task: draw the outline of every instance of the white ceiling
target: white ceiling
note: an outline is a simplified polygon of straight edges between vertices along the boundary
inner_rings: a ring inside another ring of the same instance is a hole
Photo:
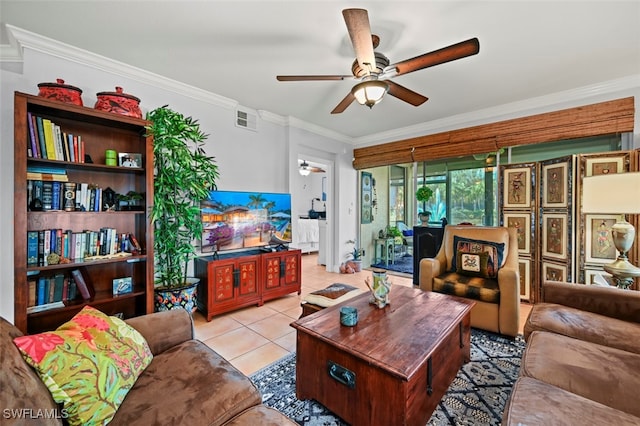
[[[315,1],[311,0],[285,1],[100,1],[14,1],[0,0],[0,21],[238,101],[243,106],[299,119],[353,138],[358,138],[470,112],[640,74],[640,1],[544,1],[455,1]],[[349,74],[354,56],[341,11],[349,6],[368,9],[372,32],[381,38],[379,49],[394,63],[474,37],[480,40],[480,54],[397,77],[394,81],[430,98],[423,106],[414,107],[388,95],[371,110],[354,102],[343,114],[333,115],[329,113],[344,97],[357,81],[277,82],[275,76],[282,74]]]

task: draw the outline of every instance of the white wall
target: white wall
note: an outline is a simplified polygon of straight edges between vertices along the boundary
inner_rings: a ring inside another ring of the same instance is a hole
[[[352,148],[344,143],[306,131],[292,131],[286,119],[267,115],[264,120],[259,112],[256,132],[234,126],[236,101],[224,98],[117,63],[112,64],[104,58],[94,58],[88,53],[84,61],[82,52],[71,52],[72,59],[44,53],[40,50],[25,47],[21,67],[3,65],[0,75],[0,114],[1,134],[0,178],[3,183],[0,187],[0,239],[5,242],[0,247],[0,269],[6,272],[0,284],[0,316],[13,320],[13,198],[13,100],[14,90],[37,95],[37,84],[63,78],[66,83],[82,88],[84,106],[94,106],[98,92],[115,90],[115,86],[122,86],[125,92],[140,97],[143,113],[166,104],[174,109],[199,120],[202,130],[210,135],[206,147],[208,152],[216,157],[220,173],[217,189],[274,192],[292,192],[292,203],[298,203],[297,197],[309,197],[292,190],[292,179],[301,178],[296,168],[301,146],[313,151],[314,155],[338,166],[334,174],[346,174],[339,169],[351,169]],[[348,194],[342,194],[343,189],[338,185],[332,188],[340,204],[354,203],[355,184],[346,186]],[[354,217],[344,216],[342,220],[351,220],[355,221]],[[333,260],[331,267],[337,269]],[[311,203],[305,199],[302,203]]]

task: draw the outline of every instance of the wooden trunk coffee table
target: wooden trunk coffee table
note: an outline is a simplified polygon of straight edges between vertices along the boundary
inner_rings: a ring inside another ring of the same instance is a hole
[[[463,363],[470,361],[470,311],[475,302],[466,299],[402,286],[393,286],[390,295],[390,304],[381,310],[369,303],[369,294],[365,293],[347,301],[295,321],[292,325],[297,331],[296,395],[300,399],[314,399],[352,425],[425,425]],[[358,323],[353,327],[341,326],[339,308],[346,305],[356,307],[358,311]]]

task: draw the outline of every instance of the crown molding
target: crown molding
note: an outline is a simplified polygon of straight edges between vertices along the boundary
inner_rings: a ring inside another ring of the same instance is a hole
[[[7,24],[6,28],[10,44],[0,46],[0,62],[22,63],[24,47],[49,55],[91,67],[128,78],[201,101],[228,109],[235,109],[241,106],[238,101],[218,95],[196,87],[182,83],[118,61],[69,45],[11,25]],[[336,132],[293,117],[286,117],[264,110],[257,111],[261,119],[278,125],[296,127],[324,137],[343,142],[353,145],[353,139]]]
[[[164,77],[136,67],[57,41],[20,28],[7,24],[6,29],[12,46],[6,48],[7,58],[15,61],[17,57],[22,62],[24,49],[26,48],[97,69],[147,84],[201,101],[228,109],[234,109],[239,105],[236,100],[230,99],[169,78]],[[5,49],[1,49],[0,61],[5,61]]]
[[[340,142],[346,143],[350,145],[354,145],[354,140],[353,138],[311,123],[304,121],[292,116],[283,116],[264,110],[259,110],[259,115],[263,120],[277,124],[281,126],[288,126],[300,129]]]
[[[363,147],[383,143],[400,140],[419,135],[431,134],[454,129],[476,125],[545,112],[560,108],[566,108],[583,104],[587,101],[591,103],[594,97],[605,97],[616,92],[640,89],[640,74],[635,74],[617,79],[542,96],[474,111],[469,113],[461,114],[389,131],[356,138],[354,142],[356,147]]]
[[[533,114],[559,108],[577,106],[590,98],[601,97],[621,91],[632,89],[640,89],[640,73],[618,79],[542,96],[453,116],[356,138],[351,137],[290,116],[285,117],[265,110],[258,111],[260,119],[282,126],[294,127],[337,141],[357,147],[367,146],[404,139],[418,135],[428,134]],[[239,107],[239,102],[187,84],[155,74],[150,72],[40,35],[11,25],[5,24],[9,44],[0,45],[0,66],[4,69],[21,72],[23,53],[25,48],[128,78],[204,102],[232,110]]]

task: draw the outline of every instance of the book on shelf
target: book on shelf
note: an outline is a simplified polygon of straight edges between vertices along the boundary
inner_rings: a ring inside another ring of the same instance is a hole
[[[57,174],[66,175],[66,170],[63,168],[53,166],[41,165],[27,165],[27,172],[43,173],[48,174]]]
[[[41,158],[39,150],[38,141],[36,137],[36,130],[31,112],[27,112],[27,117],[29,132],[29,144],[32,153],[31,157],[36,158]]]
[[[38,231],[27,231],[27,265],[34,266],[38,264]]]
[[[53,181],[43,181],[42,192],[42,210],[46,211],[51,210],[52,206],[53,188]]]
[[[57,302],[53,302],[45,304],[32,306],[27,308],[27,314],[30,314],[44,311],[53,309],[57,309],[65,307],[65,305],[63,301],[59,301]]]
[[[45,232],[44,230],[40,230],[39,232],[38,230],[38,255],[37,266],[41,266],[45,265],[44,246],[45,238]]]
[[[76,284],[77,289],[83,299],[87,300],[91,298],[90,284],[88,284],[80,269],[76,269],[71,271],[71,275],[73,279]]]
[[[130,245],[130,251],[131,253],[136,255],[138,254],[142,254],[142,248],[134,234],[130,233],[128,236],[128,238]]]
[[[36,297],[37,279],[36,279],[32,277],[28,279],[28,307],[37,305],[36,304]]]
[[[67,148],[69,155],[69,161],[71,162],[75,162],[77,161],[77,157],[74,151],[74,142],[73,144],[74,135],[72,134],[68,134],[66,140]]]
[[[40,148],[41,158],[48,159],[47,154],[46,148],[46,144],[44,132],[44,126],[42,117],[37,116],[39,117],[35,117],[37,137],[39,142]]]
[[[54,282],[54,286],[53,297],[52,302],[63,301],[63,293],[65,277],[63,273],[58,273],[53,276]]]
[[[81,136],[79,134],[78,136],[78,149],[79,153],[78,157],[79,159],[78,163],[85,163],[85,143]]]
[[[53,181],[52,184],[52,195],[51,210],[61,210],[62,208],[61,199],[62,201],[62,187],[61,182],[57,181]]]
[[[64,152],[62,144],[62,133],[59,125],[52,123],[53,132],[54,138],[54,143],[56,155],[56,159],[61,161],[65,160],[64,156]]]
[[[56,152],[54,136],[53,123],[48,119],[42,119],[42,121],[44,132],[46,151],[47,155],[47,159],[52,160],[56,160]]]
[[[27,172],[27,179],[30,180],[48,181],[59,182],[68,182],[69,180],[67,174],[55,174],[47,173],[31,172]]]

